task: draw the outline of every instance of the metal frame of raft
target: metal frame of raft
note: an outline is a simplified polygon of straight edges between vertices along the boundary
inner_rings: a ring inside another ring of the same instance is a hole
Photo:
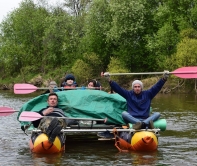
[[[69,129],[62,129],[61,132],[64,133],[70,133],[74,134],[81,133],[92,133],[103,132],[107,131],[112,132],[114,131],[114,127],[113,129],[73,129],[67,128]],[[116,131],[121,132],[127,132],[132,133],[144,131],[152,132],[156,134],[156,135],[159,134],[160,129],[139,129],[141,130],[130,129],[116,128],[115,126]],[[42,132],[41,130],[37,129],[33,129],[32,132]]]

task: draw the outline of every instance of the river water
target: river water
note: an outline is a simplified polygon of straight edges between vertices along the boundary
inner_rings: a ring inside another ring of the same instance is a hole
[[[87,139],[85,136],[67,138],[66,146],[66,150],[64,153],[56,155],[37,155],[30,152],[28,144],[30,137],[30,133],[28,136],[24,134],[20,128],[20,123],[16,120],[17,112],[9,116],[4,117],[0,116],[0,166],[8,165],[13,166],[50,166],[54,165],[56,166],[65,165],[70,166],[79,165],[83,166],[85,165],[90,166],[94,165],[119,166],[125,165],[148,166],[179,166],[186,165],[190,166],[197,165],[197,131],[196,127],[197,123],[197,97],[195,94],[191,95],[181,94],[182,95],[159,94],[153,99],[152,103],[153,111],[157,111],[161,113],[161,118],[165,118],[167,121],[167,130],[163,132],[160,132],[158,150],[154,152],[139,152],[119,153],[114,145],[114,141],[98,141],[96,137],[91,137]],[[11,107],[15,110],[18,111],[25,102],[37,95],[36,93],[29,95],[15,95],[12,93],[5,91],[0,91],[0,106],[6,106]]]

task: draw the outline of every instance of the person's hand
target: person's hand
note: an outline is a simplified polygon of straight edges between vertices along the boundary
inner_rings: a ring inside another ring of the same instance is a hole
[[[107,81],[110,81],[110,73],[108,72],[104,72],[106,73],[101,72],[101,76],[104,76]]]
[[[24,126],[21,126],[21,128],[27,136],[26,130],[32,125],[30,124],[28,124]]]
[[[49,89],[50,93],[53,93],[53,87],[51,86],[49,86]]]
[[[168,79],[169,75],[169,71],[165,70],[164,69],[163,79],[166,80]]]
[[[52,107],[50,107],[48,108],[43,111],[43,115],[47,115],[51,113],[52,111],[53,113],[54,108]]]

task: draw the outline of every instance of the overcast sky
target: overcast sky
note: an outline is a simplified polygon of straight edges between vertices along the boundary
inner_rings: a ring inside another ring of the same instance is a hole
[[[20,2],[22,2],[22,0],[1,0],[0,9],[0,22],[2,22],[3,18],[7,16],[8,13],[14,10],[14,9],[19,7]],[[63,0],[48,0],[48,3],[51,5],[55,5],[56,3],[60,3],[65,1]],[[36,2],[35,0],[33,1]]]

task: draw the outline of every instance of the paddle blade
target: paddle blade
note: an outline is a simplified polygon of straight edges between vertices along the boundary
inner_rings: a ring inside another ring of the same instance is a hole
[[[42,117],[39,113],[33,112],[25,111],[21,113],[19,119],[19,121],[25,121],[29,122],[37,120],[43,117],[43,115]]]
[[[29,84],[15,84],[14,87],[14,93],[17,94],[26,94],[31,93],[37,90],[38,88],[36,86]]]
[[[0,116],[8,116],[14,113],[14,112],[18,112],[9,107],[0,107]]]
[[[197,78],[197,66],[192,66],[190,67],[184,67],[177,69],[172,72],[169,73],[171,73],[178,77],[188,79],[193,78]]]

